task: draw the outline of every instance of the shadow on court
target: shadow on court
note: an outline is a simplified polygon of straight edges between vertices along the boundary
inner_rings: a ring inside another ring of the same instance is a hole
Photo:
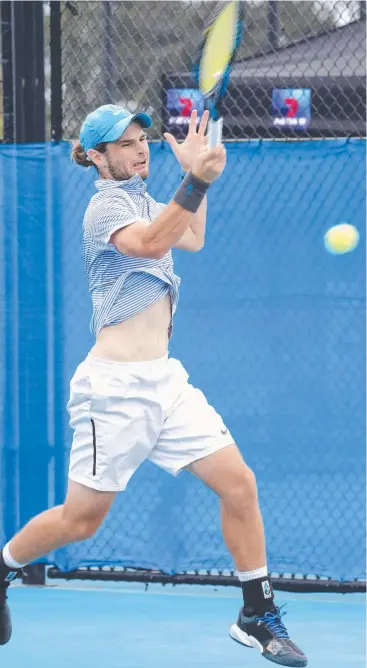
[[[13,587],[9,595],[13,615],[14,629],[12,641],[6,646],[0,648],[0,664],[20,668],[65,668],[70,665],[79,668],[183,668],[191,667],[253,668],[269,665],[255,650],[243,648],[228,638],[228,626],[235,620],[240,602],[240,589],[187,586],[178,587],[153,585],[145,593],[143,585],[66,583],[44,588]],[[366,665],[365,646],[365,597],[361,594],[340,595],[334,594],[310,594],[296,595],[277,592],[277,601],[280,606],[287,602],[288,615],[285,621],[294,640],[308,655],[310,668],[362,668]]]

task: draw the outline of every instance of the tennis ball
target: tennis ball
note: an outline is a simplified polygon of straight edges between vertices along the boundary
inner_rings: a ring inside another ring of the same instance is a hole
[[[324,243],[327,250],[333,254],[343,254],[354,250],[358,244],[359,240],[359,233],[355,226],[345,223],[343,223],[332,227],[324,234]]]

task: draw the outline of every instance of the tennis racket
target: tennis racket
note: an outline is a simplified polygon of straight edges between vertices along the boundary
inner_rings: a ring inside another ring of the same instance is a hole
[[[210,114],[208,129],[209,146],[213,147],[221,143],[222,137],[223,120],[220,108],[222,100],[225,94],[231,68],[236,52],[242,37],[244,25],[243,10],[243,4],[235,0],[227,2],[220,2],[212,18],[208,27],[204,32],[198,55],[193,72],[197,84],[206,101]]]

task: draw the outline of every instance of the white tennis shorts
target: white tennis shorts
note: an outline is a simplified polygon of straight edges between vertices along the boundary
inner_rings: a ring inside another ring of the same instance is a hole
[[[128,481],[143,461],[147,459],[174,475],[194,461],[205,457],[231,444],[233,440],[221,418],[208,403],[202,392],[188,383],[188,375],[180,362],[167,356],[148,362],[120,363],[98,359],[89,355],[78,368],[72,380],[68,409],[70,416],[70,425],[74,431],[70,460],[69,476],[71,480],[100,491],[121,491],[125,489]]]

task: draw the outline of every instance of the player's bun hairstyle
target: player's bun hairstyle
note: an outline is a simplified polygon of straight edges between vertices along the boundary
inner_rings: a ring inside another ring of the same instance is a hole
[[[84,150],[79,140],[76,140],[73,144],[71,155],[71,159],[77,164],[84,167],[88,167],[95,166],[92,160],[88,156]],[[107,143],[101,143],[94,148],[101,153],[105,153],[107,148]]]
[[[72,148],[71,159],[77,164],[84,167],[89,167],[93,164],[87,155],[79,141],[75,141]]]

